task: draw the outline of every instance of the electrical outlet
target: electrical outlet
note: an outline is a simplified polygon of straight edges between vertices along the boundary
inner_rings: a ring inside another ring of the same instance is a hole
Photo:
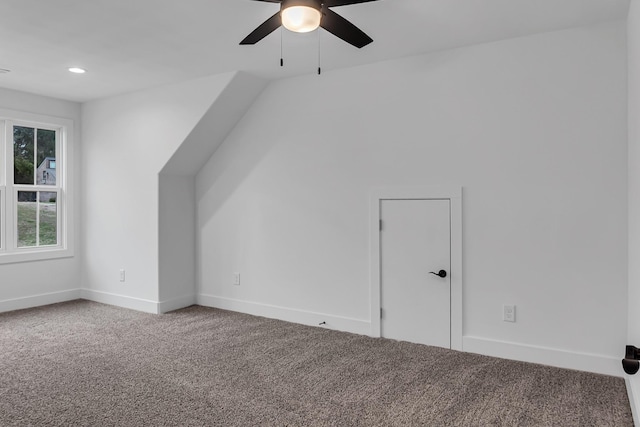
[[[234,279],[233,284],[239,286],[240,284],[240,273],[236,272],[235,274],[234,272]]]
[[[120,269],[119,272],[119,278],[120,282],[125,282],[125,269]]]
[[[515,305],[503,305],[503,321],[508,322],[515,322]]]

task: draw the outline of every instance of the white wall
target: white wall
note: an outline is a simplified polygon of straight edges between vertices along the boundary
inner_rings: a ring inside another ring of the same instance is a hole
[[[618,373],[620,351],[626,339],[627,251],[627,180],[625,24],[620,22],[498,42],[330,72],[272,82],[196,178],[200,302],[297,320],[312,312],[360,323],[369,321],[369,194],[373,187],[454,184],[463,185],[464,348],[501,355],[534,353],[537,361],[562,365],[554,356],[583,356],[589,370]],[[501,322],[502,303],[517,305],[517,323]],[[233,272],[241,272],[241,286],[232,286]]]
[[[159,174],[159,221],[158,225],[159,241],[158,259],[159,265],[159,300],[162,305],[160,311],[164,312],[194,304],[196,300],[196,282],[195,273],[196,269],[195,204],[195,180],[193,175],[189,176]]]
[[[82,196],[83,218],[83,246],[86,253],[83,271],[84,296],[96,300],[152,312],[158,311],[159,293],[159,173],[197,124],[218,96],[233,77],[230,73],[86,103],[82,108],[84,150],[82,160],[85,181]],[[119,282],[119,269],[126,269],[126,282]]]
[[[628,299],[628,328],[627,343],[631,345],[640,346],[640,184],[640,6],[637,0],[631,0],[628,18],[627,40],[628,46],[628,197],[628,222],[629,234],[628,270],[629,276]],[[640,375],[626,377],[630,380],[631,387],[631,402],[635,409],[634,414],[636,425],[640,424],[638,413],[640,409]],[[624,349],[620,349],[620,356],[624,356]]]
[[[81,284],[79,278],[81,251],[79,244],[79,234],[76,229],[75,256],[71,258],[9,264],[0,264],[0,311],[22,308],[72,299],[78,297]],[[76,200],[81,185],[80,162],[80,104],[6,89],[0,88],[0,108],[35,114],[69,119],[74,122],[74,160],[72,176]],[[78,230],[80,222],[79,206],[76,202],[74,217],[76,218],[74,226]]]
[[[160,311],[164,312],[183,307],[196,303],[196,254],[195,175],[211,156],[262,91],[267,82],[248,73],[238,72],[217,96],[210,107],[160,171],[159,178],[159,289]]]

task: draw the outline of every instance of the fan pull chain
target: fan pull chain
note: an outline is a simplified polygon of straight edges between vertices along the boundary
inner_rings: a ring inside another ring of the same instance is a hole
[[[283,55],[283,34],[282,36],[283,30],[282,32],[282,27],[280,27],[280,56],[281,56],[280,61],[280,65],[282,68],[284,64]]]
[[[321,47],[320,38],[320,28],[317,29],[318,35],[318,69],[317,71],[318,75],[321,75],[321,52],[320,45]]]

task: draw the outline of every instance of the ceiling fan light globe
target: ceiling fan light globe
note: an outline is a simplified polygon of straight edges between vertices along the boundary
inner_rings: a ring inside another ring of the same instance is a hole
[[[321,19],[321,12],[313,7],[305,6],[291,6],[282,10],[281,14],[282,24],[286,29],[294,32],[303,33],[313,31],[319,27]]]

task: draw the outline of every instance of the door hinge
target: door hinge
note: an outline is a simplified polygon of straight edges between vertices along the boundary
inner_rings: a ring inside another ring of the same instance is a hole
[[[382,320],[383,316],[383,309],[381,306],[380,311],[380,317]]]
[[[383,229],[383,222],[380,218],[379,223],[379,230],[382,231]]]

